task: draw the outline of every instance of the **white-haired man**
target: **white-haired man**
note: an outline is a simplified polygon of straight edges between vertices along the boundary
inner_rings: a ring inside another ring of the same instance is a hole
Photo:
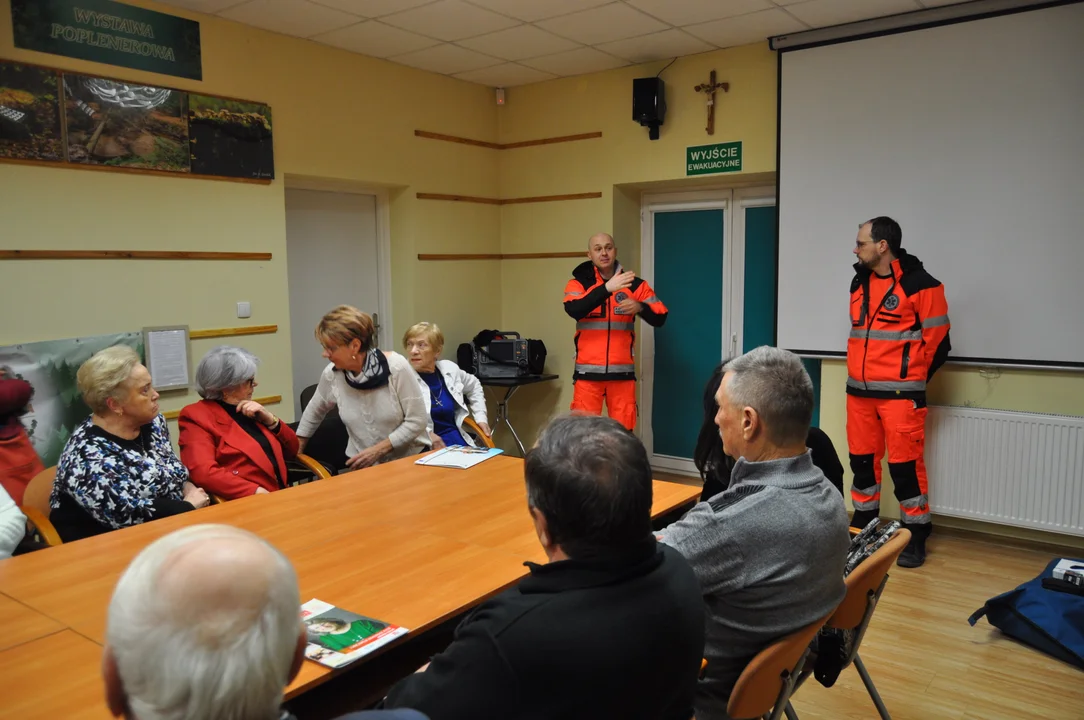
[[[788,351],[762,346],[728,363],[716,399],[719,409],[716,419],[726,456],[737,458],[728,489],[695,506],[682,520],[664,529],[659,540],[677,549],[688,560],[700,582],[707,612],[705,652],[707,666],[699,685],[695,704],[696,720],[722,720],[729,717],[726,710],[732,687],[749,661],[765,646],[831,613],[845,595],[843,572],[849,545],[848,518],[840,494],[813,463],[806,442],[814,404],[813,385],[799,358]]]
[[[284,687],[298,674],[305,655],[306,633],[300,619],[298,581],[290,561],[269,544],[249,532],[223,525],[194,525],[164,536],[141,551],[121,576],[110,604],[102,667],[108,706],[113,715],[131,720],[226,720],[279,720]],[[377,712],[349,716],[363,718],[379,716],[383,720],[425,720],[420,714],[401,715]]]

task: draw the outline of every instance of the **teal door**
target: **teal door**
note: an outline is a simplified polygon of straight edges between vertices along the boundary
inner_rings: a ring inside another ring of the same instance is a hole
[[[776,232],[776,206],[743,207],[745,232],[744,245],[744,294],[742,328],[742,352],[747,352],[759,346],[775,344],[777,287],[776,268],[777,245]]]
[[[744,295],[742,326],[743,352],[747,352],[759,346],[775,344],[777,287],[776,269],[777,263],[776,206],[744,207],[744,269]],[[816,401],[812,425],[819,426],[819,408],[821,365],[819,360],[808,359],[803,361],[813,381]]]
[[[723,319],[724,210],[697,210],[693,211],[659,212],[654,213],[654,290],[670,312],[666,324],[654,332],[655,354],[651,414],[654,454],[682,458],[692,458],[703,414],[702,391],[709,377],[721,358]]]

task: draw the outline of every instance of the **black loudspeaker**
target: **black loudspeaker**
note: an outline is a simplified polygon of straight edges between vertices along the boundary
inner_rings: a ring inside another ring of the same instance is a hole
[[[664,122],[666,108],[664,86],[664,81],[657,77],[633,79],[633,120],[649,128],[649,138],[654,140],[659,138],[659,128]]]

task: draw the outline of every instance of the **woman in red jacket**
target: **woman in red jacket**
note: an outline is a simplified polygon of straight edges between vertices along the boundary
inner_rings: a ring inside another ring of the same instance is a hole
[[[179,443],[181,460],[189,470],[192,483],[227,500],[286,488],[287,474],[286,460],[297,457],[298,440],[293,430],[252,398],[258,359],[251,353],[239,347],[217,346],[207,353],[197,367],[195,378],[197,391],[204,399],[182,409],[179,419]]]
[[[19,418],[27,411],[33,390],[30,384],[14,377],[4,368],[0,368],[0,484],[11,497],[16,505],[22,505],[25,488],[33,477],[44,470],[43,464],[36,453]]]

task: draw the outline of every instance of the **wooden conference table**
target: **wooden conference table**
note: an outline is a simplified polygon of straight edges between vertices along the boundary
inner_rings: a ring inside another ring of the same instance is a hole
[[[265,495],[257,495],[6,560],[0,562],[0,717],[108,718],[98,672],[109,598],[121,572],[144,546],[175,529],[197,523],[223,523],[250,530],[271,542],[293,562],[298,574],[303,601],[315,598],[411,629],[407,642],[513,585],[527,573],[524,561],[546,561],[527,513],[521,459],[498,456],[466,471],[416,466],[411,458]],[[700,488],[655,480],[652,514],[655,519],[691,503],[699,496]],[[358,671],[381,656],[376,654],[335,672],[308,660],[286,694],[291,699],[339,674]]]

